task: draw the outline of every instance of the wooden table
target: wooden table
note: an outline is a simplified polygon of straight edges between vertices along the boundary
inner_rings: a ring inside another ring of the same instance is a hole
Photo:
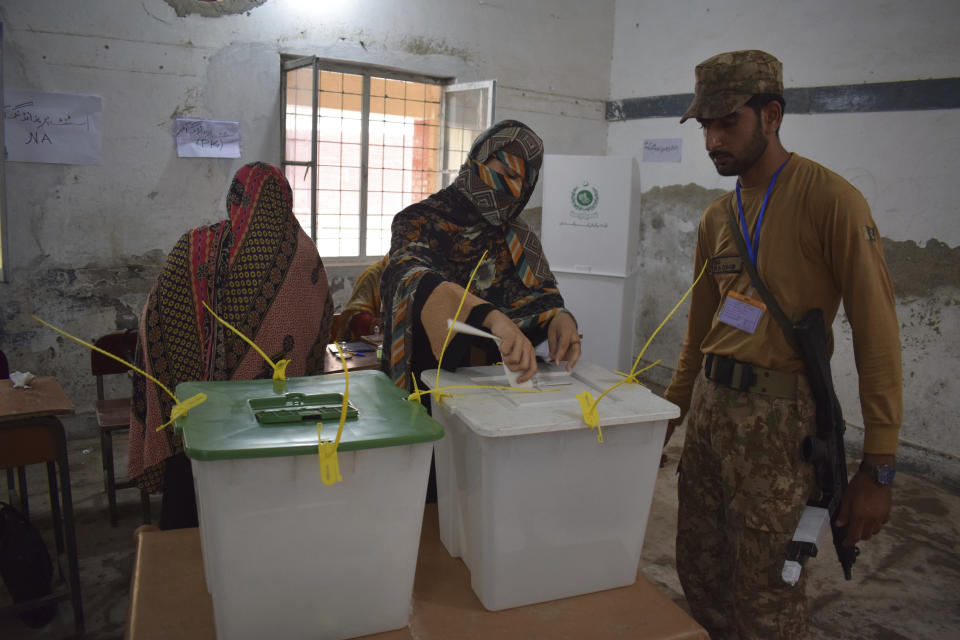
[[[20,468],[30,464],[47,463],[52,517],[58,554],[64,553],[64,535],[68,560],[68,594],[55,593],[32,603],[70,599],[73,607],[76,635],[83,635],[84,625],[80,588],[77,551],[68,461],[64,428],[57,416],[74,414],[74,406],[53,377],[37,377],[30,382],[27,389],[15,389],[10,379],[0,380],[0,469]],[[22,610],[26,602],[0,610],[4,612]],[[57,469],[60,477],[60,499],[57,495]],[[62,523],[60,505],[61,499],[63,508]],[[21,493],[26,493],[21,482]]]
[[[642,638],[648,640],[708,640],[708,633],[641,574],[632,586],[494,612],[486,611],[470,587],[470,573],[462,561],[449,555],[439,539],[437,505],[426,505],[413,592],[413,606],[408,627],[364,637],[370,640],[435,640],[542,639],[558,640],[569,639]],[[138,545],[125,638],[129,640],[212,640],[216,638],[211,597],[206,593],[199,529],[164,531],[142,527],[138,532]]]
[[[347,342],[346,347],[352,354],[350,358],[346,359],[348,371],[361,370],[372,370],[379,369],[379,362],[376,355],[376,347],[363,342]],[[324,373],[338,373],[343,371],[343,364],[336,352],[331,352],[330,347],[337,348],[332,344],[326,348],[324,359]]]

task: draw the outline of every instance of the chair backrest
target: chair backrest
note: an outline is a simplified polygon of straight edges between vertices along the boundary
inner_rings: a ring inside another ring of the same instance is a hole
[[[332,316],[330,334],[328,341],[330,344],[341,340],[341,336],[345,329],[345,324],[348,317],[342,313],[336,313]],[[344,339],[349,339],[349,335],[347,335]]]
[[[130,331],[113,333],[102,336],[94,342],[94,346],[117,356],[128,363],[132,363],[135,356],[137,341],[137,331]],[[96,351],[91,351],[91,373],[97,377],[97,396],[99,400],[104,400],[103,375],[122,374],[130,370],[130,366],[117,361]]]

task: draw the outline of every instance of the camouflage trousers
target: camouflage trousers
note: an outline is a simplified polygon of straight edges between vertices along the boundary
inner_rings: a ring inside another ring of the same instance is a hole
[[[786,550],[808,498],[816,493],[813,467],[801,458],[802,438],[816,432],[814,401],[805,378],[799,375],[796,398],[778,398],[761,394],[740,392],[706,379],[701,371],[694,388],[686,425],[687,431],[680,465],[678,526],[676,564],[683,589],[696,620],[710,632],[712,638],[751,639],[806,638],[809,624],[805,592],[805,572],[795,587],[782,582],[781,576]]]

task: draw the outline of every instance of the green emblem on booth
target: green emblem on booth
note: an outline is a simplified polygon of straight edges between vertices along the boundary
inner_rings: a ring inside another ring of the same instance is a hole
[[[591,218],[597,216],[596,210],[599,203],[599,193],[597,189],[589,184],[589,182],[585,182],[581,185],[575,186],[571,193],[571,201],[572,205],[575,210],[571,212],[571,216],[581,219]]]

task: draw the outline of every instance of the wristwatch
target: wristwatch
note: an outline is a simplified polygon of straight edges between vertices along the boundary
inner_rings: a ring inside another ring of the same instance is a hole
[[[892,484],[895,474],[895,469],[893,466],[886,464],[873,465],[864,461],[860,466],[860,471],[864,472],[876,482],[879,486],[888,486]]]

